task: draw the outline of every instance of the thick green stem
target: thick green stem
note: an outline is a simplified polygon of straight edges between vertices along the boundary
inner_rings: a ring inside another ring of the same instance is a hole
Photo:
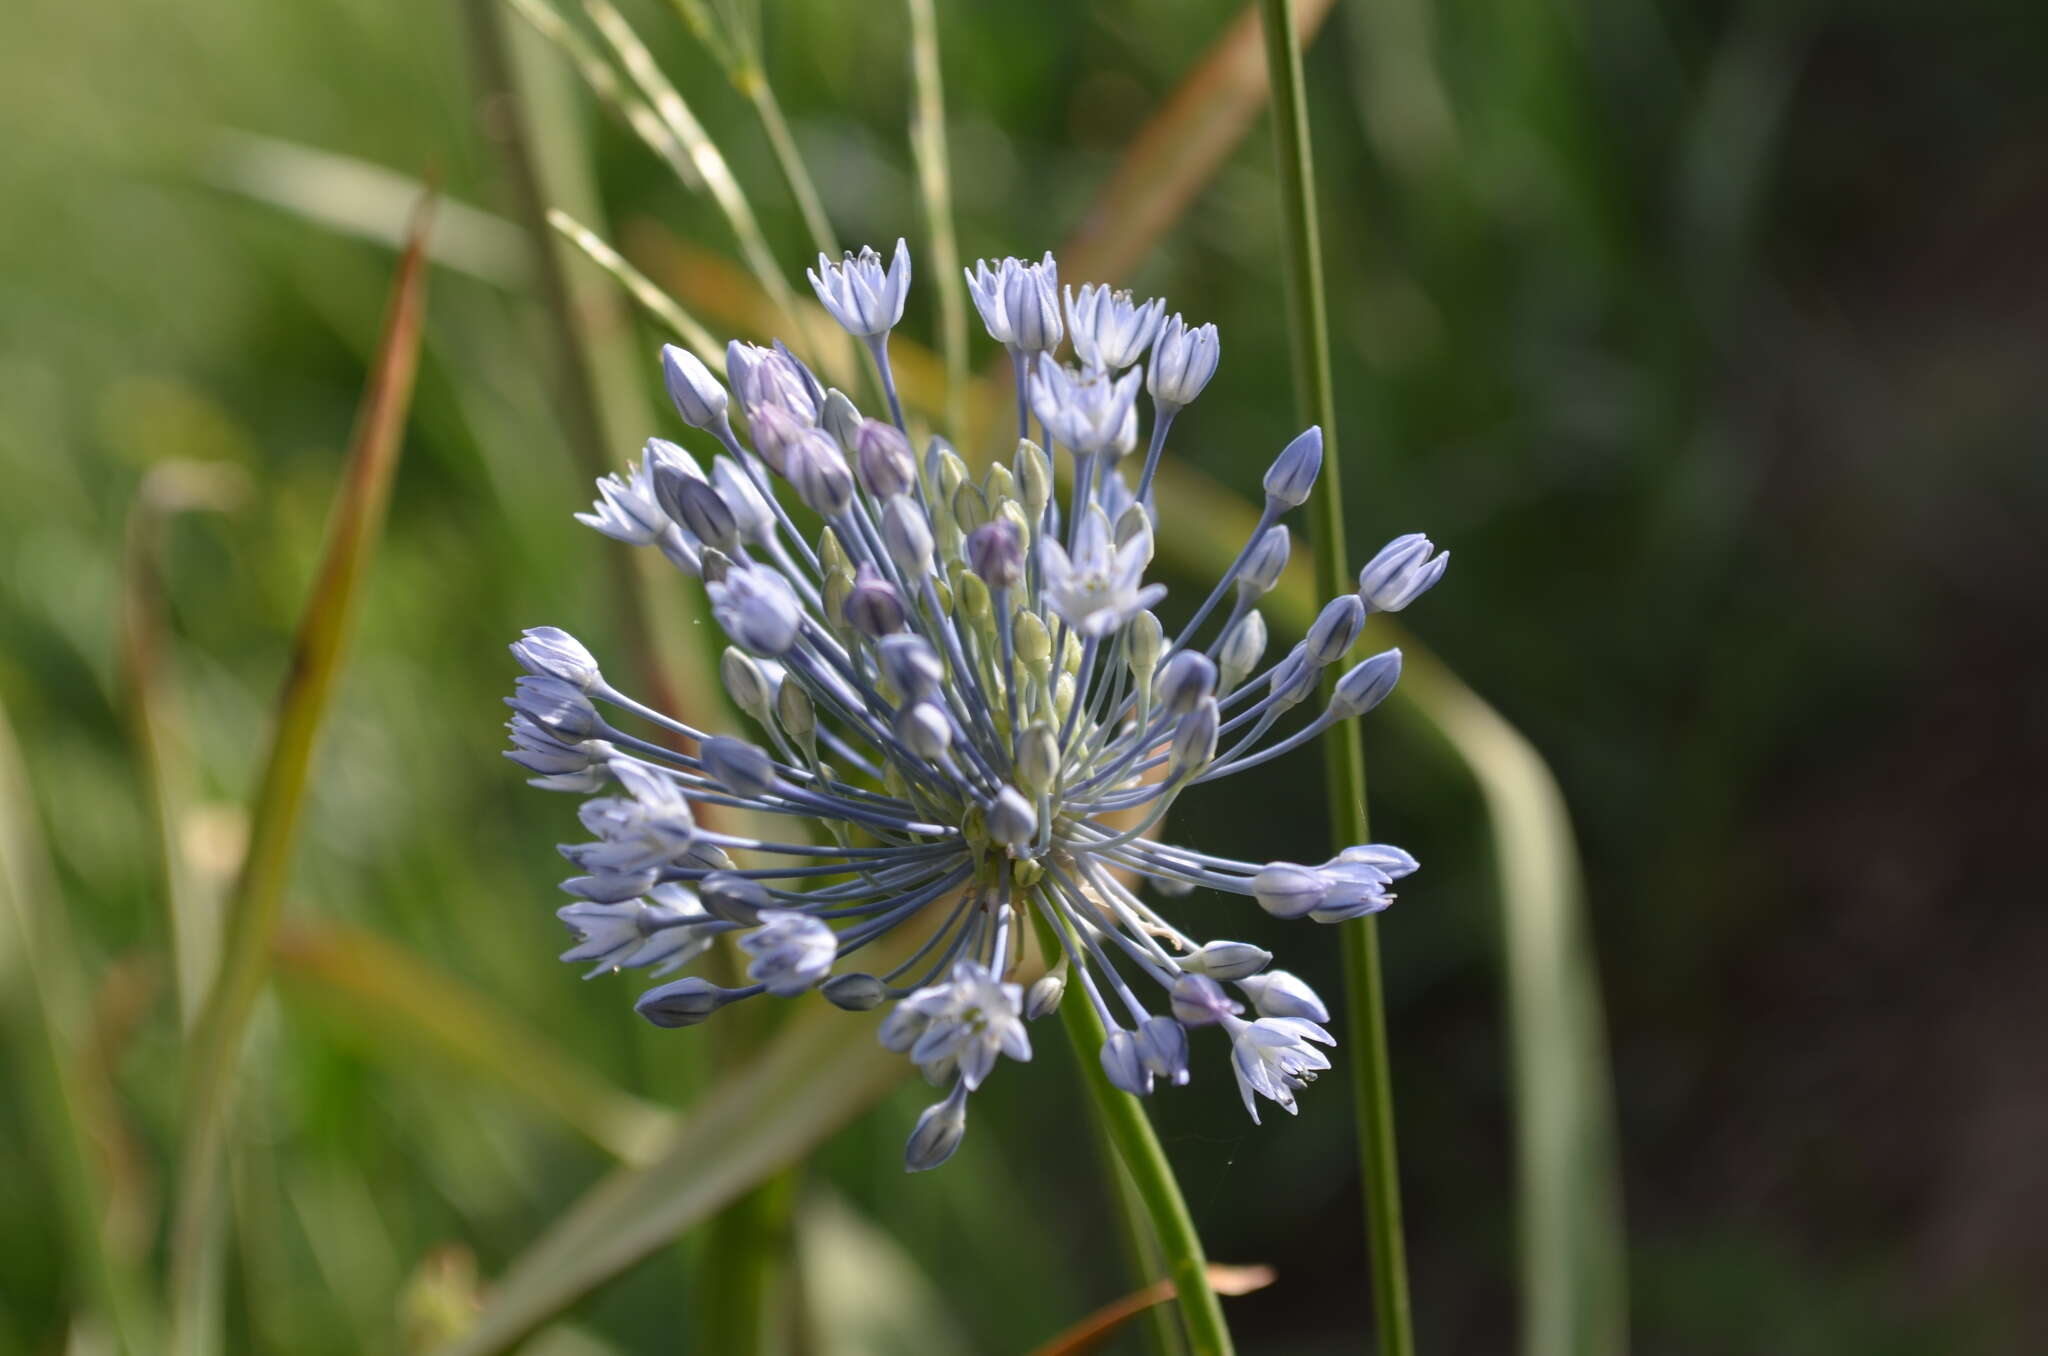
[[[1110,1083],[1101,1066],[1100,1052],[1108,1033],[1098,1015],[1083,993],[1074,992],[1060,1006],[1061,1017],[1105,1135],[1114,1146],[1150,1219],[1175,1289],[1192,1356],[1230,1356],[1234,1349],[1218,1297],[1209,1284],[1206,1255],[1169,1162],[1140,1100]],[[1030,909],[1042,948],[1048,956],[1060,954],[1061,943],[1043,912],[1035,907]]]
[[[1294,0],[1261,0],[1272,97],[1272,117],[1286,239],[1285,251],[1297,405],[1302,417],[1322,426],[1325,457],[1310,516],[1318,597],[1330,598],[1350,589],[1326,311],[1301,52],[1295,40]],[[1379,1356],[1412,1356],[1414,1346],[1401,1215],[1392,1095],[1376,919],[1368,917],[1343,925],[1339,934],[1346,975],[1345,1027],[1354,1076]],[[1356,722],[1334,724],[1324,741],[1332,833],[1340,846],[1367,841],[1365,762]],[[1326,688],[1338,670],[1326,670]]]

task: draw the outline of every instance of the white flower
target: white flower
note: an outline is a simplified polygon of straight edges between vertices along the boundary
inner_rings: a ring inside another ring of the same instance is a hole
[[[1165,586],[1143,584],[1143,572],[1152,552],[1149,533],[1137,534],[1121,548],[1112,548],[1107,520],[1097,512],[1083,520],[1072,556],[1049,536],[1040,545],[1040,559],[1047,606],[1085,637],[1101,637],[1118,629],[1165,596]]]
[[[1255,1094],[1275,1102],[1291,1114],[1298,1114],[1295,1094],[1331,1066],[1327,1057],[1310,1042],[1334,1046],[1334,1038],[1316,1023],[1300,1018],[1262,1018],[1250,1021],[1227,1015],[1223,1020],[1231,1036],[1233,1068],[1247,1112],[1259,1124]]]

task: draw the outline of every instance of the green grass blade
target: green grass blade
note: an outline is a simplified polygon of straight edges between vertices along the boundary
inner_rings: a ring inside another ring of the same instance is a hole
[[[454,1064],[513,1091],[625,1163],[646,1163],[675,1130],[675,1116],[606,1083],[526,1023],[402,946],[365,930],[338,924],[310,923],[281,928],[273,946],[273,966],[287,995],[345,1013],[347,1039],[360,1041],[380,1057],[396,1052]]]
[[[1309,508],[1316,598],[1332,598],[1350,589],[1338,438],[1310,132],[1295,0],[1264,0],[1262,28],[1268,60],[1273,126],[1285,241],[1285,259],[1297,413],[1323,430],[1323,467]],[[1415,1348],[1402,1217],[1394,1103],[1377,919],[1371,915],[1341,925],[1338,940],[1344,963],[1346,1044],[1352,1069],[1378,1350],[1384,1356],[1411,1356]],[[1334,724],[1322,739],[1333,848],[1369,841],[1365,758],[1358,721]],[[1326,701],[1341,670],[1332,664],[1322,680]]]
[[[72,1301],[105,1317],[121,1350],[133,1356],[151,1356],[158,1348],[160,1317],[147,1279],[110,1213],[117,1200],[105,1155],[115,1114],[111,1091],[92,1077],[86,973],[57,883],[11,724],[0,708],[0,986],[4,986],[8,1034],[17,1045],[18,1091],[36,1118],[65,1208],[66,1255],[84,1268],[85,1284]]]
[[[666,1152],[647,1167],[618,1170],[596,1185],[517,1257],[489,1294],[473,1329],[444,1349],[443,1356],[476,1356],[505,1351],[581,1299],[811,1150],[902,1080],[907,1070],[902,1058],[883,1049],[875,1039],[876,1020],[814,1004],[791,1022],[741,1070],[698,1104]]]
[[[937,279],[937,329],[946,372],[946,427],[957,432],[967,427],[967,323],[965,291],[955,282],[962,272],[953,218],[951,179],[935,0],[907,0],[911,29],[911,61],[914,97],[910,134],[930,243],[929,276]]]
[[[715,372],[725,373],[725,349],[681,304],[649,279],[593,231],[562,209],[549,209],[546,218],[549,226],[624,287],[634,301],[683,340],[684,344]]]
[[[269,952],[288,879],[317,740],[378,537],[402,443],[420,348],[427,272],[422,217],[400,265],[355,428],[320,570],[296,633],[269,751],[252,809],[249,849],[225,909],[221,966],[188,1046],[172,1254],[172,1350],[185,1356],[219,1348],[219,1271],[225,1214],[224,1158],[246,1025],[267,978]]]
[[[161,532],[176,513],[197,508],[226,508],[243,497],[247,487],[238,467],[189,461],[166,461],[153,466],[143,480],[128,519],[124,542],[117,642],[123,707],[150,814],[165,898],[181,1027],[189,1034],[218,970],[220,943],[220,893],[195,881],[178,836],[192,792],[184,724],[169,670],[163,620],[164,588],[159,562]]]

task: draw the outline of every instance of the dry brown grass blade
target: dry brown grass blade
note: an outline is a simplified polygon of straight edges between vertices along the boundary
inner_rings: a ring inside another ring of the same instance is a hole
[[[186,1356],[219,1349],[220,1240],[225,1226],[225,1156],[244,1034],[269,973],[269,955],[294,854],[315,748],[375,550],[403,442],[424,327],[427,205],[421,204],[400,262],[350,445],[320,570],[298,626],[279,700],[277,722],[252,810],[249,850],[227,902],[219,968],[187,1047],[178,1186],[178,1213],[172,1241],[172,1350]]]
[[[1153,1307],[1175,1298],[1175,1287],[1170,1279],[1163,1279],[1097,1309],[1032,1352],[1029,1356],[1082,1356],[1096,1348],[1129,1321]],[[1273,1269],[1265,1265],[1239,1266],[1212,1263],[1206,1268],[1210,1285],[1219,1295],[1235,1297],[1270,1286],[1277,1277]]]
[[[1265,105],[1270,91],[1257,3],[1247,5],[1176,88],[1164,106],[1142,126],[1082,220],[1058,253],[1062,275],[1076,280],[1126,277],[1181,217],[1191,202],[1241,141]],[[1332,8],[1333,0],[1297,0],[1297,41],[1306,46]]]

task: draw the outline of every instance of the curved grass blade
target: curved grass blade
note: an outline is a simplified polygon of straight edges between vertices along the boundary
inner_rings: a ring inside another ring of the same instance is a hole
[[[17,1043],[22,1095],[41,1133],[65,1208],[66,1256],[82,1261],[87,1277],[84,1293],[70,1298],[93,1317],[106,1319],[118,1348],[134,1356],[157,1351],[161,1321],[147,1277],[121,1238],[134,1230],[114,1228],[119,1186],[108,1162],[116,1116],[111,1089],[94,1076],[87,981],[76,939],[72,935],[11,724],[0,708],[0,985],[4,985],[8,1033]]]
[[[966,428],[967,370],[967,323],[965,294],[953,281],[962,272],[953,219],[951,182],[935,0],[907,0],[911,31],[911,62],[914,92],[910,137],[926,219],[931,255],[928,275],[942,282],[935,290],[940,350],[944,357],[946,428],[958,431]]]
[[[1129,1321],[1177,1297],[1173,1281],[1163,1279],[1101,1307],[1031,1352],[1029,1356],[1080,1356],[1096,1350]],[[1246,1295],[1271,1285],[1277,1277],[1273,1269],[1264,1265],[1238,1266],[1210,1263],[1206,1270],[1209,1287],[1219,1295],[1231,1297]]]
[[[347,1012],[349,1037],[363,1040],[373,1052],[423,1052],[452,1062],[504,1086],[553,1115],[622,1162],[646,1163],[675,1130],[675,1116],[606,1083],[561,1051],[547,1037],[402,946],[367,930],[335,923],[305,923],[281,927],[272,947],[272,962],[280,980],[295,996]]]
[[[183,723],[167,668],[159,542],[166,523],[177,513],[194,509],[231,507],[247,488],[239,469],[224,464],[177,460],[156,463],[144,477],[125,528],[117,644],[124,710],[149,809],[164,888],[181,1028],[189,1034],[219,966],[220,904],[217,890],[203,889],[195,880],[177,836],[191,793]]]
[[[603,1179],[523,1251],[491,1290],[473,1329],[443,1350],[443,1356],[475,1356],[506,1351],[543,1324],[812,1149],[902,1080],[908,1068],[874,1039],[878,1021],[816,1005],[793,1019],[742,1069],[698,1104],[664,1153],[646,1167],[622,1169]]]
[[[424,203],[399,267],[351,443],[322,564],[293,642],[292,659],[280,696],[277,723],[252,809],[249,850],[226,905],[221,965],[188,1045],[178,1178],[178,1206],[172,1244],[172,1351],[188,1356],[219,1347],[219,1271],[225,1215],[224,1164],[245,1027],[267,979],[269,952],[289,874],[317,739],[375,548],[398,459],[417,366],[424,317],[426,212]]]
[[[675,299],[652,282],[593,231],[559,208],[550,208],[546,217],[548,225],[585,254],[592,262],[616,279],[642,308],[676,334],[709,368],[723,376],[725,369],[725,349]]]

